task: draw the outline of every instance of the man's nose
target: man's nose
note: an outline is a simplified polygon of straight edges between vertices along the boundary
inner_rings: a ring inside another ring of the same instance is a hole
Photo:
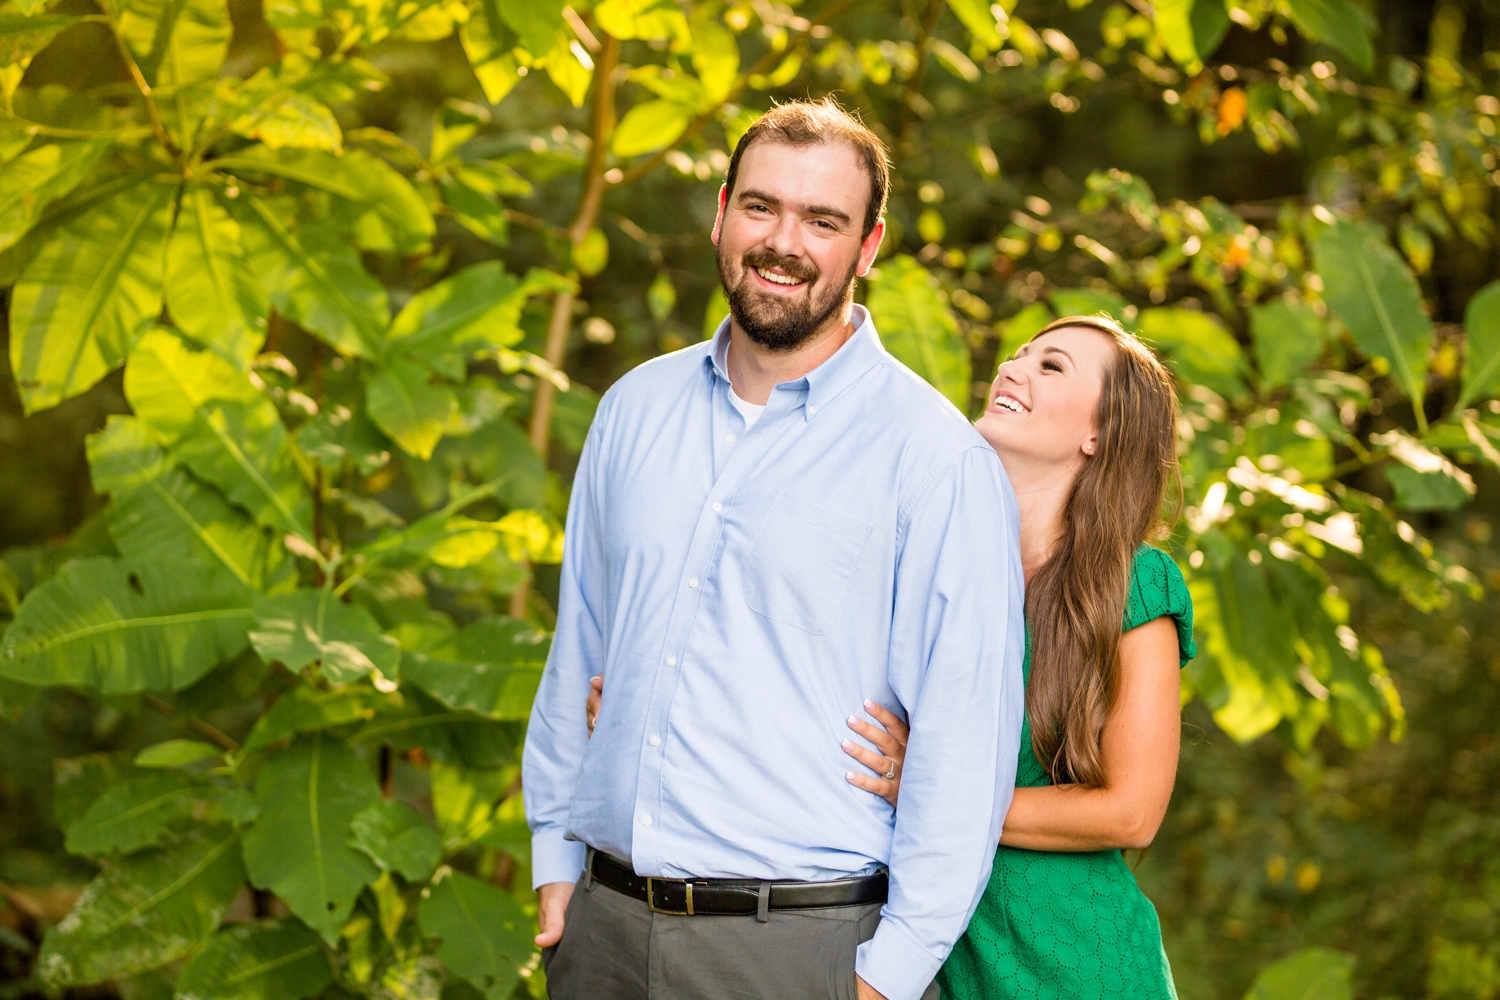
[[[784,257],[801,257],[803,250],[800,225],[791,213],[784,213],[777,220],[775,225],[766,236],[764,241],[766,248]]]

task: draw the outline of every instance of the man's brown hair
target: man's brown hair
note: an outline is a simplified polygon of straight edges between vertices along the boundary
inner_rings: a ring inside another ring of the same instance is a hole
[[[758,141],[800,146],[836,141],[846,142],[855,149],[870,179],[870,193],[861,238],[868,237],[885,211],[889,187],[890,161],[882,141],[854,115],[847,111],[830,96],[818,101],[793,101],[775,107],[756,121],[739,141],[731,159],[726,180],[727,195],[732,199],[739,165],[745,150]]]

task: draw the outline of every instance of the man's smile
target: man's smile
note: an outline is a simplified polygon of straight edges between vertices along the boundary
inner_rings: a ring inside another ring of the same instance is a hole
[[[773,286],[779,290],[788,290],[800,288],[807,284],[807,280],[778,272],[771,269],[755,267],[749,269],[765,284]]]

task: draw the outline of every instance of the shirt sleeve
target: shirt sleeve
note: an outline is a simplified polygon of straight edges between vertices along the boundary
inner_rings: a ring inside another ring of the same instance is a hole
[[[557,623],[549,656],[531,713],[522,762],[524,808],[532,834],[533,885],[576,880],[583,869],[586,845],[566,839],[571,804],[588,738],[586,710],[590,678],[602,670],[604,659],[604,634],[601,617],[606,576],[599,511],[603,509],[600,468],[606,411],[603,403],[587,437],[575,478],[567,515]]]
[[[1004,818],[1013,795],[1023,713],[1023,578],[1020,565],[1017,504],[996,456],[987,448],[972,448],[943,470],[912,505],[898,553],[889,668],[891,686],[907,711],[911,729],[889,861],[890,893],[874,937],[859,947],[856,966],[859,976],[890,1000],[916,1000],[933,979],[971,917],[989,877]]]

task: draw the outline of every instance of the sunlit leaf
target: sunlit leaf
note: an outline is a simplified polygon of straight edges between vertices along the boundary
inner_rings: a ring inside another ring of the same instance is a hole
[[[93,484],[98,492],[111,494],[114,500],[106,512],[111,534],[120,553],[129,557],[173,556],[220,564],[244,584],[262,589],[277,587],[293,570],[276,532],[259,524],[213,489],[171,459],[147,425],[138,418],[111,416],[104,429],[87,438],[87,446]]]
[[[496,0],[500,16],[507,25],[517,33],[523,46],[534,55],[541,56],[550,51],[559,33],[564,28],[563,0]]]
[[[134,55],[148,83],[158,87],[180,86],[217,76],[224,60],[230,36],[230,21],[227,5],[220,0],[124,0],[120,15],[120,33]]]
[[[303,519],[309,502],[285,429],[273,404],[240,372],[215,353],[193,351],[177,337],[159,330],[142,337],[126,368],[125,393],[136,413],[161,437],[174,457],[199,477],[217,486],[228,498],[280,532],[309,535]]]
[[[505,1000],[519,982],[521,969],[529,962],[532,948],[529,932],[530,921],[510,894],[493,885],[458,872],[447,871],[422,902],[417,916],[423,935],[441,940],[437,955],[450,970],[483,992],[489,1000]]]
[[[244,859],[252,884],[274,891],[303,922],[317,931],[328,944],[336,945],[339,933],[361,888],[380,874],[368,857],[347,845],[352,818],[379,798],[379,791],[367,765],[346,744],[317,732],[268,758],[258,777],[256,792],[261,811],[255,826],[245,834]]]
[[[666,147],[679,137],[692,119],[693,113],[690,107],[666,100],[652,100],[635,105],[620,122],[612,137],[612,149],[616,156],[631,157],[654,151]]]
[[[267,149],[298,148],[313,149],[336,153],[342,150],[343,137],[337,120],[327,106],[311,97],[292,89],[276,91],[234,119],[230,125],[236,134],[262,142]]]
[[[967,412],[971,388],[971,362],[968,347],[960,335],[956,319],[939,291],[936,279],[912,257],[900,255],[881,265],[879,281],[872,282],[866,303],[886,349],[963,411]]]
[[[1006,37],[991,8],[998,5],[987,3],[983,0],[947,0],[948,6],[971,33],[984,47],[992,51],[1001,48]]]
[[[425,365],[408,357],[398,355],[392,357],[371,377],[366,390],[367,407],[370,418],[405,451],[422,459],[429,458],[458,407],[457,396],[451,387],[432,384],[433,372]]]
[[[1287,0],[1292,20],[1300,31],[1315,41],[1322,41],[1344,53],[1362,70],[1367,73],[1371,71],[1374,55],[1373,48],[1367,32],[1363,13],[1353,0]]]
[[[250,265],[268,292],[272,304],[280,312],[345,353],[372,358],[379,354],[383,330],[388,321],[389,305],[386,290],[364,268],[357,253],[327,224],[308,221],[291,228],[273,207],[252,197],[243,199],[248,210],[240,216],[243,243]]]
[[[594,8],[594,15],[601,27],[618,39],[671,40],[679,47],[686,47],[691,41],[689,26],[685,16],[673,0],[605,0]]]
[[[163,557],[127,561],[97,556],[72,562],[53,578],[30,591],[0,644],[0,676],[31,683],[90,686],[106,693],[183,688],[245,648],[245,630],[253,616],[250,591],[217,565]]]
[[[226,926],[184,965],[174,988],[177,1000],[302,1000],[322,993],[334,979],[319,937],[296,919],[248,922]]]
[[[60,226],[27,267],[10,295],[10,359],[19,392],[27,413],[42,409],[85,391],[126,357],[141,321],[154,319],[160,311],[164,244],[170,217],[170,187],[144,183],[128,189]]]
[[[1385,476],[1396,491],[1396,506],[1406,510],[1419,511],[1455,509],[1465,504],[1477,492],[1473,478],[1445,457],[1399,429],[1371,436],[1372,443],[1385,446],[1396,461],[1385,466]]]
[[[0,173],[0,251],[16,243],[39,218],[44,208],[55,199],[68,193],[95,165],[106,147],[101,143],[45,144],[8,162]],[[4,29],[4,15],[0,15],[0,37]]]
[[[1350,332],[1362,353],[1389,361],[1396,380],[1411,399],[1419,401],[1425,396],[1425,374],[1433,324],[1421,308],[1421,294],[1414,277],[1378,227],[1362,222],[1344,222],[1328,227],[1313,246],[1317,269],[1325,284],[1325,299]]]
[[[560,291],[574,286],[568,280],[545,271],[533,270],[523,279],[507,273],[498,261],[475,264],[411,297],[392,323],[387,336],[393,344],[411,352],[434,344],[443,349],[474,349],[486,346],[514,346],[525,336],[519,325],[521,312],[529,296],[546,291]]]
[[[1159,0],[1154,6],[1156,31],[1174,61],[1185,67],[1198,63],[1207,58],[1218,46],[1227,32],[1230,22],[1223,0]]]
[[[243,752],[250,753],[289,735],[316,731],[370,721],[390,700],[369,687],[352,685],[323,691],[312,683],[301,683],[279,697],[269,710],[258,719],[244,743]]]
[[[395,640],[383,635],[372,615],[357,604],[344,604],[326,588],[273,597],[264,597],[256,602],[256,619],[248,637],[263,660],[280,662],[291,671],[298,671],[314,661],[320,661],[323,675],[332,683],[345,683],[376,670],[389,679],[397,675],[401,652]]]
[[[581,107],[586,97],[592,80],[592,65],[583,61],[588,55],[577,42],[569,42],[565,32],[559,32],[556,43],[544,59],[545,68],[549,77],[568,98],[574,107]]]
[[[497,0],[484,0],[480,7],[462,28],[460,35],[461,43],[471,67],[483,90],[486,98],[492,104],[497,104],[521,81],[520,64],[513,50],[499,12]]]
[[[706,16],[695,19],[691,26],[693,45],[691,61],[709,101],[718,102],[727,98],[737,78],[740,64],[738,44],[734,35],[714,17]]]
[[[442,846],[436,830],[412,807],[401,801],[392,799],[370,805],[354,817],[351,826],[350,844],[370,857],[382,871],[396,871],[409,881],[420,881],[430,876],[442,857]]]
[[[1493,282],[1476,293],[1469,301],[1465,315],[1465,332],[1467,343],[1462,396],[1457,408],[1461,409],[1475,400],[1500,395],[1500,282]]]
[[[433,797],[433,809],[440,831],[445,854],[452,854],[485,834],[493,824],[495,807],[516,775],[515,768],[469,766],[434,761],[430,771]]]
[[[110,862],[86,888],[68,916],[48,933],[36,966],[44,982],[56,987],[100,982],[164,964],[181,957],[212,935],[244,882],[238,835],[226,827],[188,833],[168,846],[146,850]]]
[[[264,342],[269,306],[267,294],[245,260],[240,238],[240,227],[204,187],[189,187],[183,195],[174,231],[168,246],[164,294],[174,322],[181,330],[244,370]]]
[[[573,261],[580,273],[586,277],[591,277],[603,271],[608,262],[609,248],[608,240],[602,230],[595,228],[588,231],[582,242],[573,248]]]

